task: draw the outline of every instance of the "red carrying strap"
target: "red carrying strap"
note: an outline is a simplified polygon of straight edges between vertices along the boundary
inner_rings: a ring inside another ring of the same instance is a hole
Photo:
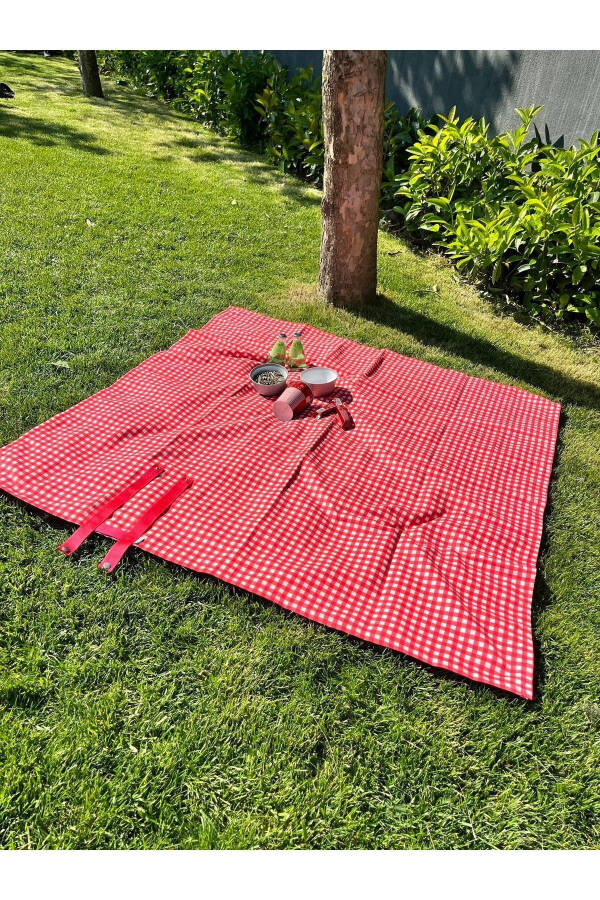
[[[111,573],[118,564],[129,547],[142,536],[149,527],[155,522],[157,518],[165,512],[178,496],[193,483],[191,478],[184,477],[180,479],[167,491],[158,498],[136,521],[129,532],[115,542],[98,566],[103,570]]]
[[[351,430],[354,426],[354,421],[350,412],[346,406],[342,404],[340,400],[336,399],[334,402],[336,403],[336,411],[343,430]]]
[[[107,520],[115,511],[153,479],[164,472],[163,468],[157,465],[153,465],[104,501],[58,549],[67,556],[76,551],[92,532]]]

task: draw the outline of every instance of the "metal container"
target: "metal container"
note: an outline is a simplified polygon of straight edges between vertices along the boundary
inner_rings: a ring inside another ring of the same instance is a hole
[[[338,380],[338,373],[334,370],[327,367],[311,367],[302,372],[301,377],[302,382],[309,387],[315,397],[321,397],[326,396],[333,391]]]
[[[260,395],[268,397],[278,396],[286,387],[287,371],[285,367],[279,364],[273,363],[267,363],[254,367],[250,373],[250,380],[255,389]],[[275,384],[265,385],[259,383],[255,380],[262,372],[275,372],[283,376],[281,381]]]
[[[311,404],[313,397],[311,389],[306,385],[301,382],[288,385],[282,395],[277,399],[273,405],[273,412],[277,418],[283,421],[289,421],[299,414]]]

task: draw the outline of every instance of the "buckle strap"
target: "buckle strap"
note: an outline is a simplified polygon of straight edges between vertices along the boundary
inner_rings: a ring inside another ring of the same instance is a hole
[[[164,468],[154,464],[108,498],[89,516],[65,542],[58,547],[59,551],[68,556],[75,552],[96,528],[107,520],[115,511],[153,479],[164,472]]]
[[[139,539],[149,528],[193,482],[191,478],[185,477],[180,479],[167,491],[159,497],[154,502],[135,522],[130,531],[116,541],[99,564],[99,568],[108,572],[112,572],[118,564],[129,547]]]

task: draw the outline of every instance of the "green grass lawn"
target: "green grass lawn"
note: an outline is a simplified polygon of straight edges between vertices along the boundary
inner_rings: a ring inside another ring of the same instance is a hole
[[[521,323],[493,308],[436,256],[420,257],[385,234],[380,241],[380,300],[363,316],[328,308],[315,297],[320,231],[319,195],[168,108],[108,84],[105,102],[83,99],[74,61],[0,54],[0,77],[15,89],[14,101],[0,101],[0,284],[2,328],[0,378],[1,444],[114,381],[130,368],[231,304],[314,324],[335,333],[544,394],[565,404],[534,605],[537,664],[537,698],[531,704],[320,627],[253,596],[132,551],[112,579],[95,568],[109,542],[97,537],[70,562],[55,551],[70,529],[4,495],[0,501],[0,846],[41,848],[301,848],[600,848],[600,371],[598,346]]]

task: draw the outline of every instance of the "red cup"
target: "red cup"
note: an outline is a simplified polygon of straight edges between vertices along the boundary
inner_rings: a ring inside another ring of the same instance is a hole
[[[273,404],[273,411],[276,417],[282,421],[289,421],[299,414],[311,404],[313,398],[313,394],[310,388],[302,382],[289,384],[280,396]]]

